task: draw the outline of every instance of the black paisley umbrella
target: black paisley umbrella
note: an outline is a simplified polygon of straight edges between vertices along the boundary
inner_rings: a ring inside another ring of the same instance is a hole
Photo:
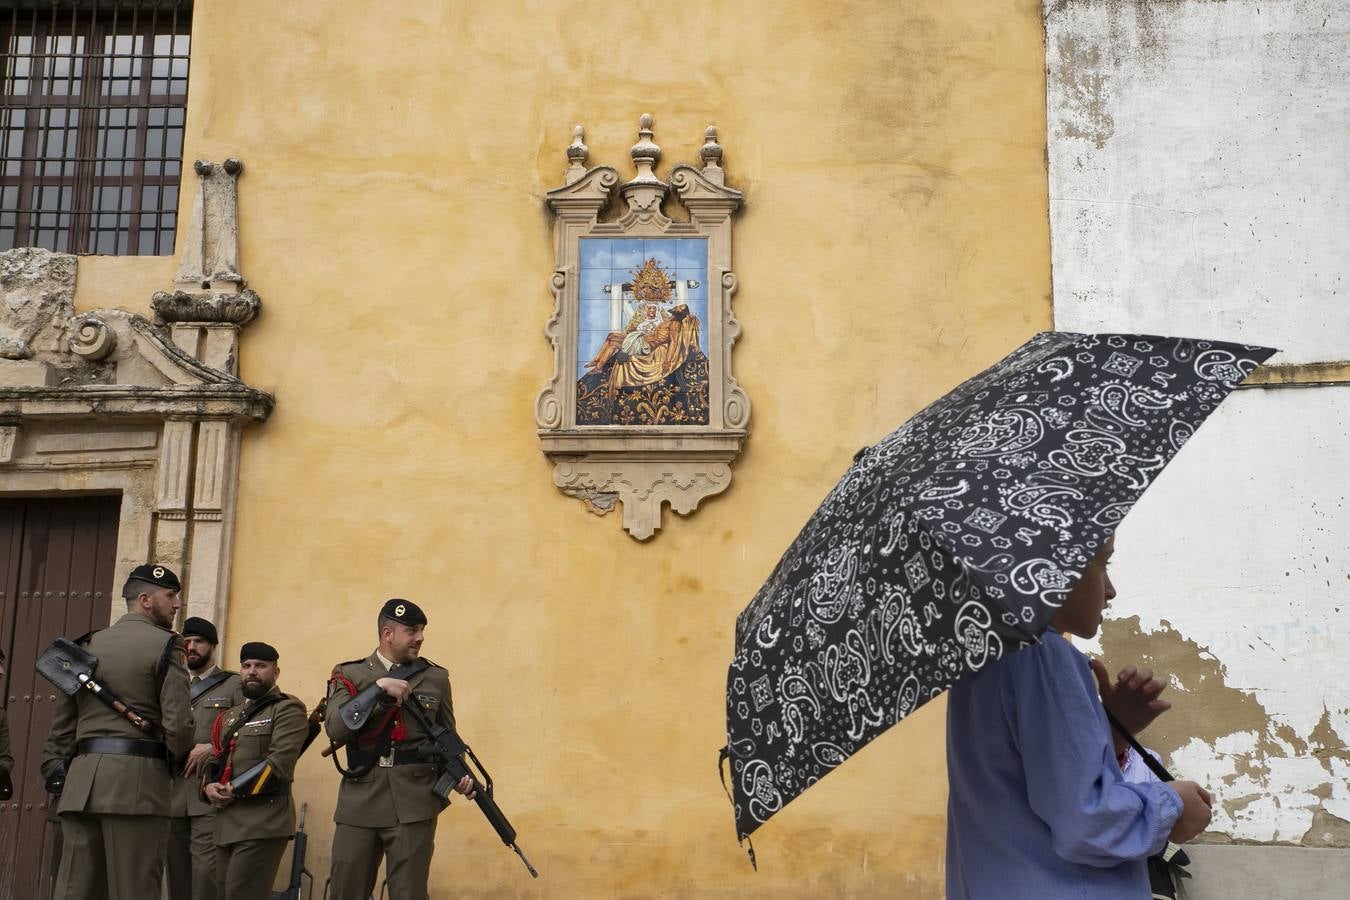
[[[728,743],[737,834],[743,839],[797,796],[891,726],[971,672],[1038,639],[1096,551],[1150,483],[1218,404],[1275,350],[1227,343],[1163,337],[1049,332],[1039,336],[931,405],[873,447],[864,449],[799,534],[739,619],[727,693]]]

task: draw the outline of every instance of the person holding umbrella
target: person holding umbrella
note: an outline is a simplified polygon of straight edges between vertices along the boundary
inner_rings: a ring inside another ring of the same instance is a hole
[[[1135,898],[1148,895],[1146,859],[1170,841],[1181,844],[1197,836],[1210,822],[1212,801],[1208,792],[1193,781],[1129,783],[1123,778],[1103,703],[1116,706],[1116,717],[1138,730],[1167,708],[1146,680],[1126,678],[1110,685],[1063,636],[1094,637],[1102,621],[1103,611],[1116,593],[1107,570],[1115,540],[1106,540],[1051,621],[1048,634],[1034,646],[1006,656],[952,687],[948,710],[948,768],[949,776],[947,893],[950,898],[1088,896],[1096,898]]]
[[[727,681],[727,763],[737,837],[744,839],[891,726],[953,687],[949,733],[952,805],[949,893],[953,897],[1148,897],[1147,858],[1173,837],[1193,837],[1208,824],[1209,797],[1197,784],[1124,784],[1108,724],[1113,709],[1126,730],[1143,728],[1165,707],[1151,678],[1103,680],[1100,700],[1090,664],[1063,639],[1065,634],[1095,634],[1113,590],[1105,571],[1117,527],[1150,484],[1239,383],[1276,351],[1228,342],[1147,335],[1047,332],[935,401],[877,444],[864,448],[802,529],[736,623],[736,641]]]

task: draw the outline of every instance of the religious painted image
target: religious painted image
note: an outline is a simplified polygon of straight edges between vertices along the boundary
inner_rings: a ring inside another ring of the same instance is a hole
[[[581,425],[706,425],[709,420],[709,368],[704,346],[703,324],[707,317],[707,244],[704,238],[656,239],[582,238],[580,252],[580,318],[576,424]]]

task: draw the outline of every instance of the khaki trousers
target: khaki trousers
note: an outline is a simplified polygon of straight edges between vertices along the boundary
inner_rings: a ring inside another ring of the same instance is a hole
[[[330,900],[368,900],[373,895],[381,857],[384,857],[389,900],[428,900],[427,886],[434,847],[436,819],[429,819],[422,822],[385,828],[364,828],[338,823],[335,830],[332,851]]]
[[[289,838],[279,837],[244,841],[217,847],[217,868],[223,879],[222,900],[268,900],[280,863],[285,853]]]
[[[63,843],[62,853],[53,900],[95,900],[104,896],[105,884],[107,900],[144,900],[160,897],[170,818],[164,816],[102,815],[68,812],[60,814]]]
[[[217,870],[217,858],[214,840],[214,813],[194,816],[183,816],[171,818],[167,872],[170,900],[219,900],[221,879]]]

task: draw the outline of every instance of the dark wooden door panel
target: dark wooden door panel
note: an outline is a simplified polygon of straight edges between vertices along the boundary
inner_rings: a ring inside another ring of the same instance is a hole
[[[108,624],[112,596],[120,497],[91,496],[67,498],[36,498],[0,500],[0,586],[5,592],[0,601],[0,640],[9,661],[4,693],[15,758],[14,797],[0,809],[0,900],[46,897],[51,852],[48,799],[38,767],[56,703],[55,691],[33,668],[37,655],[57,636],[75,637]]]

